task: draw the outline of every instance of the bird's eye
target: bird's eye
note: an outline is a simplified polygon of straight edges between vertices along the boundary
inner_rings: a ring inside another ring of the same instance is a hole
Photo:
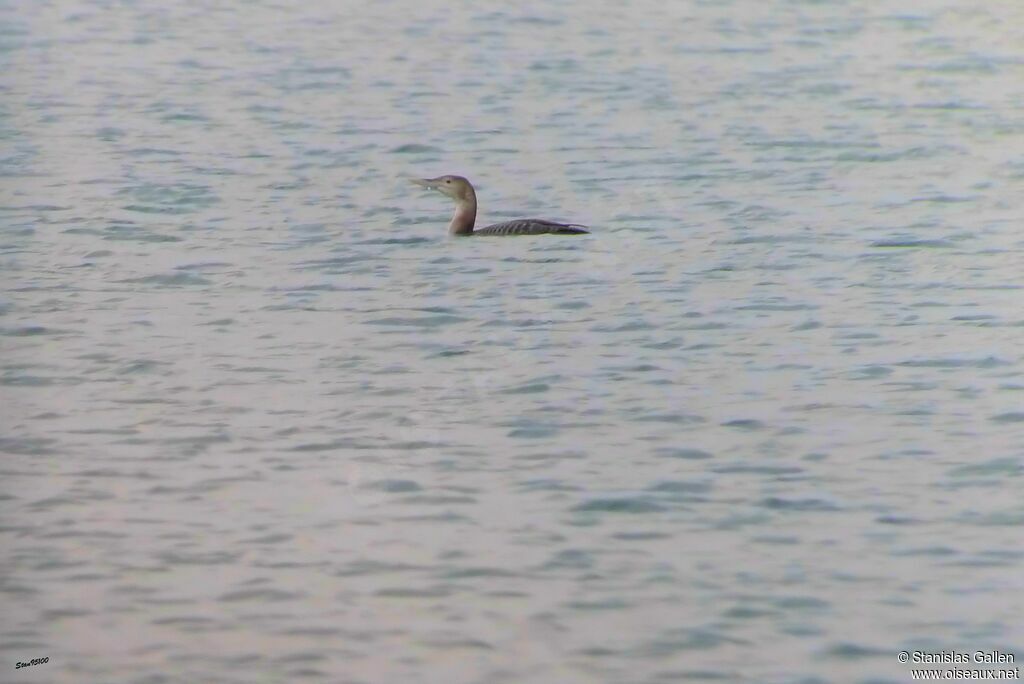
[[[446,184],[450,184],[451,183],[451,179],[446,179],[445,182]]]

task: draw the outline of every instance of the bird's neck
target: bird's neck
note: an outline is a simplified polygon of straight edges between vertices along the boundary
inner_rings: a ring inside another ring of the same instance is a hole
[[[456,202],[455,212],[449,225],[449,234],[454,235],[468,235],[472,234],[474,228],[477,210],[477,204],[475,194],[471,189],[468,197],[461,199]]]

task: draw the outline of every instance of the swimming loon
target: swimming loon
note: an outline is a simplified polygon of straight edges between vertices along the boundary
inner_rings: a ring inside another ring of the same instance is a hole
[[[430,179],[412,179],[412,182],[422,187],[438,191],[454,200],[456,204],[455,212],[449,226],[449,234],[461,236],[475,235],[490,236],[555,234],[586,234],[590,232],[578,224],[566,224],[540,219],[520,219],[494,224],[474,231],[477,208],[476,194],[472,185],[465,177],[453,175],[444,175]]]

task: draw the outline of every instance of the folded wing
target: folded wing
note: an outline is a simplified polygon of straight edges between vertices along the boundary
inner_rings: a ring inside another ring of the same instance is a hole
[[[545,234],[586,234],[590,232],[584,226],[577,224],[566,224],[540,219],[520,219],[491,225],[474,231],[473,235],[494,236],[534,235]]]

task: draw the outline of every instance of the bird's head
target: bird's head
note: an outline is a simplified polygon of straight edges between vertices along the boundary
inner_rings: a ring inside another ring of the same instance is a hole
[[[473,188],[467,179],[461,176],[453,175],[445,175],[434,178],[428,179],[412,179],[411,182],[424,188],[435,190],[453,199],[458,202],[470,199],[475,196]]]

